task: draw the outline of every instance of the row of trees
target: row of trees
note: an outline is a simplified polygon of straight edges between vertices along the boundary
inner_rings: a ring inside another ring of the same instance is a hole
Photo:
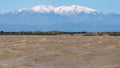
[[[60,31],[62,32],[58,31],[50,31],[46,32],[40,31],[33,31],[35,32],[30,31],[26,32],[28,31],[24,32],[26,31],[16,32],[8,32],[0,31],[0,35],[54,35],[67,34],[73,35],[78,34],[80,34],[84,36],[102,36],[106,35],[113,36],[120,36],[120,32],[64,32]]]
[[[2,31],[1,30],[0,35],[57,35],[61,33],[57,31],[51,31],[47,32],[37,31],[34,32],[30,31],[26,32],[28,31],[24,32],[26,31],[16,32],[6,32]]]

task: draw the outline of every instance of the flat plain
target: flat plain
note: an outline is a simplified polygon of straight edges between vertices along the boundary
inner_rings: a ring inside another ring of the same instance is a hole
[[[72,35],[74,36],[68,35],[28,35],[0,35],[0,68],[120,68],[120,37],[118,36],[86,36]]]

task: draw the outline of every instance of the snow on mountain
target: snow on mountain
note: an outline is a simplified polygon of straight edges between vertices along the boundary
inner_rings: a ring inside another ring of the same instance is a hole
[[[58,14],[71,14],[83,12],[86,13],[91,13],[96,11],[97,10],[93,9],[81,6],[73,5],[69,6],[65,6],[55,7],[50,5],[46,6],[42,5],[37,5],[39,6],[35,6],[31,8],[26,9],[22,9],[18,11],[20,12],[25,11],[30,11],[43,13],[47,13],[52,12]]]

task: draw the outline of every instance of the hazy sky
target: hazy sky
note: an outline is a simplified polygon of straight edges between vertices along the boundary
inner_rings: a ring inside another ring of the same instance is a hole
[[[23,8],[28,8],[38,5],[51,5],[55,6],[68,5],[74,5],[72,4],[77,5],[88,7],[95,9],[99,11],[106,12],[111,12],[120,13],[120,0],[1,0],[0,3],[0,13],[3,13],[7,11],[15,10]]]

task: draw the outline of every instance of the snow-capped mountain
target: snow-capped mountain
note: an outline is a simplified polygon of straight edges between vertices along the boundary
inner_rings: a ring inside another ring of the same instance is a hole
[[[118,14],[112,13],[108,13],[106,14],[98,11],[94,9],[89,8],[81,6],[74,5],[70,6],[61,6],[57,7],[51,6],[46,6],[40,5],[38,6],[34,6],[36,7],[22,9],[15,11],[10,12],[3,14],[0,15],[0,30],[9,31],[34,31],[39,30],[44,31],[51,31],[55,30],[60,31],[95,31],[120,31],[120,15]]]
[[[18,12],[26,11],[30,11],[42,13],[48,13],[52,12],[58,14],[71,14],[83,12],[86,13],[91,13],[96,11],[97,10],[93,9],[81,6],[73,5],[69,6],[65,6],[55,7],[50,5],[46,6],[42,5],[37,5],[39,6],[35,6],[31,8],[24,9],[20,9]]]

